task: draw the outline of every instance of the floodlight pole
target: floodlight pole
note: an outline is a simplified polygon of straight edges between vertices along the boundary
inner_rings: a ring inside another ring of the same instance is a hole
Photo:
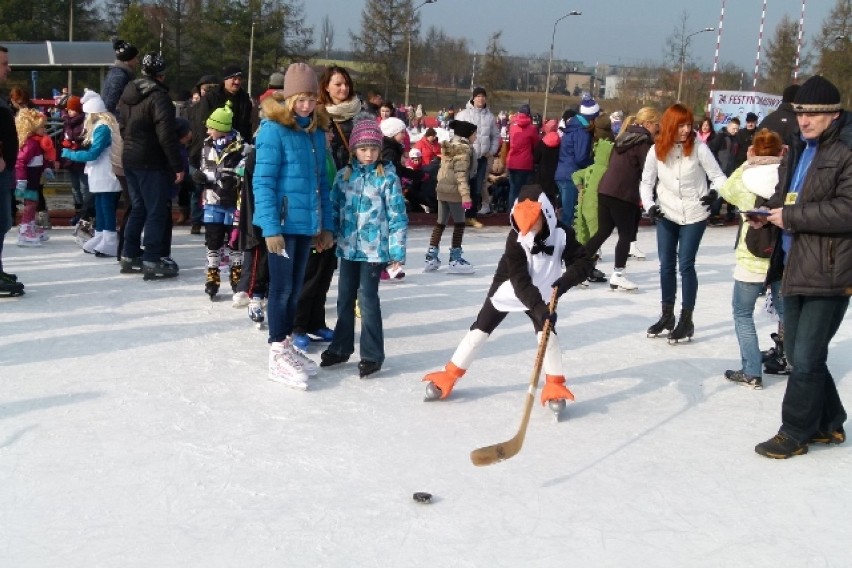
[[[559,22],[570,16],[579,16],[583,14],[578,11],[571,11],[571,12],[557,19],[553,25],[552,40],[551,40],[547,74],[545,88],[545,92],[544,105],[542,114],[543,120],[547,120],[547,115],[548,97],[550,84],[552,64],[554,50],[555,36],[557,26]]]

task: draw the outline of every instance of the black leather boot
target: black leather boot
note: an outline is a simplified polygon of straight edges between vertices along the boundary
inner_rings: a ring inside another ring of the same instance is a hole
[[[663,303],[662,306],[662,314],[657,322],[647,329],[647,337],[657,337],[666,330],[671,330],[675,327],[674,306],[675,305]]]

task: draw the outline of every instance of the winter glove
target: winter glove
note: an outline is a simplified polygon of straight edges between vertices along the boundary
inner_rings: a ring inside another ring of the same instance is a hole
[[[718,198],[718,191],[711,189],[708,194],[704,196],[699,199],[702,205],[709,208]]]
[[[470,210],[472,206],[472,202],[470,201],[463,201],[462,204],[463,209],[466,210]]]
[[[208,181],[206,174],[202,171],[197,169],[193,172],[192,176],[192,180],[197,184],[202,185],[207,185]]]
[[[543,329],[546,322],[550,321],[551,325],[551,329],[555,326],[557,319],[557,312],[550,312],[548,306],[542,302],[531,311],[531,315],[538,326]]]
[[[665,217],[664,216],[659,206],[655,204],[651,206],[648,210],[648,217],[653,220],[661,219]]]
[[[51,168],[46,168],[44,171],[44,176],[47,180],[52,182],[56,180],[56,176],[54,172]]]

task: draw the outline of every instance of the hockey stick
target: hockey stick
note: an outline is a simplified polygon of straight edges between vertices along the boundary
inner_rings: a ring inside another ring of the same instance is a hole
[[[514,437],[507,441],[473,450],[470,455],[472,463],[477,466],[484,466],[493,464],[513,457],[520,452],[524,441],[543,364],[543,360],[552,326],[551,322],[548,318],[544,325],[536,356],[534,367],[529,386],[521,424],[518,431]],[[551,313],[555,311],[558,299],[558,290],[554,288],[550,302],[549,309]]]

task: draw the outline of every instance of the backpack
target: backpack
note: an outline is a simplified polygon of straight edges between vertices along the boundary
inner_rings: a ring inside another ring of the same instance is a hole
[[[759,229],[755,229],[744,222],[744,228],[746,229],[745,240],[746,247],[750,253],[759,258],[769,258],[777,241],[779,231],[778,227],[770,223],[767,223]],[[757,197],[753,208],[758,208],[769,201],[761,197]]]

